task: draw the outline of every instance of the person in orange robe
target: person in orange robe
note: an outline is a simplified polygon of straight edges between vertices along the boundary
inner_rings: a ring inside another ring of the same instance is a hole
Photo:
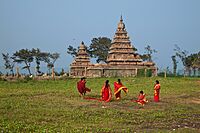
[[[101,90],[102,101],[109,102],[111,100],[112,96],[112,92],[109,84],[109,80],[106,80],[106,81]]]
[[[149,101],[145,99],[147,98],[144,96],[146,96],[144,92],[142,91],[141,90],[138,96],[138,99],[134,102],[138,102],[137,103],[144,106],[144,104],[145,104]]]
[[[154,86],[154,100],[155,102],[159,102],[160,89],[160,87],[161,89],[160,84],[158,80],[156,80],[156,84]]]
[[[87,78],[84,77],[82,78],[81,79],[78,83],[77,81],[77,88],[80,95],[81,96],[85,95],[87,93],[85,92],[89,92],[92,90],[86,87],[86,80],[85,79]]]
[[[114,94],[117,100],[121,99],[121,90],[123,90],[126,94],[128,91],[128,89],[124,86],[122,85],[124,84],[122,84],[120,79],[118,79],[118,82],[114,82]]]

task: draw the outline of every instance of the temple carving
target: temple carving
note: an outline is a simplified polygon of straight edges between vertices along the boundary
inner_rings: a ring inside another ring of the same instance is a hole
[[[131,43],[130,39],[126,30],[122,17],[121,17],[119,22],[109,50],[107,58],[107,63],[101,64],[91,64],[90,61],[89,56],[86,50],[85,46],[83,42],[80,45],[77,55],[74,60],[70,66],[70,76],[73,77],[83,77],[81,76],[90,77],[125,77],[136,76],[140,70],[151,70],[152,77],[153,75],[154,77],[157,73],[155,63],[151,62],[145,62],[141,59],[140,55],[135,52],[134,47]]]

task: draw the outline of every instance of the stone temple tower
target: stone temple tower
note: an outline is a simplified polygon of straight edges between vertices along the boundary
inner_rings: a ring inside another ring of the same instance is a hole
[[[85,47],[84,43],[82,42],[78,51],[78,53],[75,59],[70,66],[71,66],[70,73],[71,77],[84,77],[82,76],[89,77],[129,77],[133,76],[140,75],[140,73],[144,71],[145,75],[146,74],[148,70],[154,77],[157,73],[157,69],[154,62],[146,62],[141,59],[139,55],[135,52],[134,47],[131,43],[123,21],[122,17],[121,17],[117,27],[117,29],[113,38],[111,46],[108,53],[107,60],[105,64],[90,64],[90,60]]]
[[[87,75],[86,71],[89,66],[91,65],[90,63],[90,59],[88,53],[86,52],[86,48],[83,41],[82,43],[81,41],[77,55],[74,60],[70,66],[71,66],[70,73],[70,75],[72,75],[76,77],[78,77],[87,76]]]
[[[134,65],[138,63],[138,62],[142,62],[142,61],[139,55],[135,53],[134,48],[131,43],[127,32],[125,28],[125,24],[123,22],[122,15],[120,21],[118,24],[118,26],[111,45],[107,59],[108,64],[111,65],[124,65],[122,66],[130,65]]]

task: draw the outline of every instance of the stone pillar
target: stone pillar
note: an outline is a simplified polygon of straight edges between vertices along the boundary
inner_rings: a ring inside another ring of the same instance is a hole
[[[68,73],[69,71],[69,77],[71,77],[71,69],[70,67]]]
[[[147,73],[147,69],[145,67],[145,72],[144,73],[146,78]]]
[[[37,68],[35,66],[35,78],[37,75]]]
[[[16,76],[18,79],[20,75],[19,72],[19,67],[17,65],[16,70]]]
[[[167,77],[167,73],[165,68],[164,74],[164,78],[166,78]]]
[[[158,76],[158,68],[156,66],[155,72],[155,76]]]
[[[52,67],[52,79],[54,79],[55,78],[54,67]]]
[[[136,67],[135,72],[136,77],[137,76],[138,70]]]

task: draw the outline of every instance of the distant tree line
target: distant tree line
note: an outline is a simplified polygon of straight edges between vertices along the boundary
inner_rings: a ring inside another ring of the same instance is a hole
[[[193,75],[196,75],[196,71],[199,72],[200,70],[200,51],[197,53],[193,53],[189,55],[188,56],[188,52],[185,50],[181,50],[181,48],[177,45],[175,45],[175,49],[174,50],[175,54],[171,56],[171,57],[173,64],[173,73],[176,77],[177,73],[177,63],[178,63],[177,59],[178,57],[181,61],[184,67],[184,76],[187,71],[189,76],[190,76],[192,71],[193,71]]]
[[[111,39],[106,37],[100,37],[96,38],[93,38],[91,41],[91,43],[88,48],[86,45],[86,49],[88,53],[91,58],[96,58],[96,62],[98,63],[101,62],[105,62],[106,64],[106,60],[108,55],[109,49],[111,45]],[[147,61],[152,62],[153,60],[152,59],[152,55],[157,52],[154,48],[153,50],[150,45],[147,45],[145,48],[145,54],[139,56],[145,61]],[[80,47],[76,48],[72,47],[74,46],[69,45],[67,49],[67,53],[74,57],[76,56],[79,48]],[[133,50],[136,51],[138,50],[133,46]]]
[[[43,73],[40,70],[40,66],[41,62],[47,63],[46,64],[50,74],[50,70],[53,68],[56,61],[60,56],[60,54],[55,52],[55,53],[44,52],[42,51],[38,48],[32,48],[31,50],[27,49],[22,49],[18,51],[17,51],[11,55],[8,54],[10,53],[2,53],[3,59],[5,63],[4,64],[5,68],[9,70],[10,70],[11,74],[14,75],[14,69],[15,63],[21,64],[23,65],[22,69],[26,69],[28,71],[29,75],[32,75],[32,73],[30,69],[31,68],[31,64],[35,61],[36,66],[35,66],[37,74],[37,75],[41,75]]]

